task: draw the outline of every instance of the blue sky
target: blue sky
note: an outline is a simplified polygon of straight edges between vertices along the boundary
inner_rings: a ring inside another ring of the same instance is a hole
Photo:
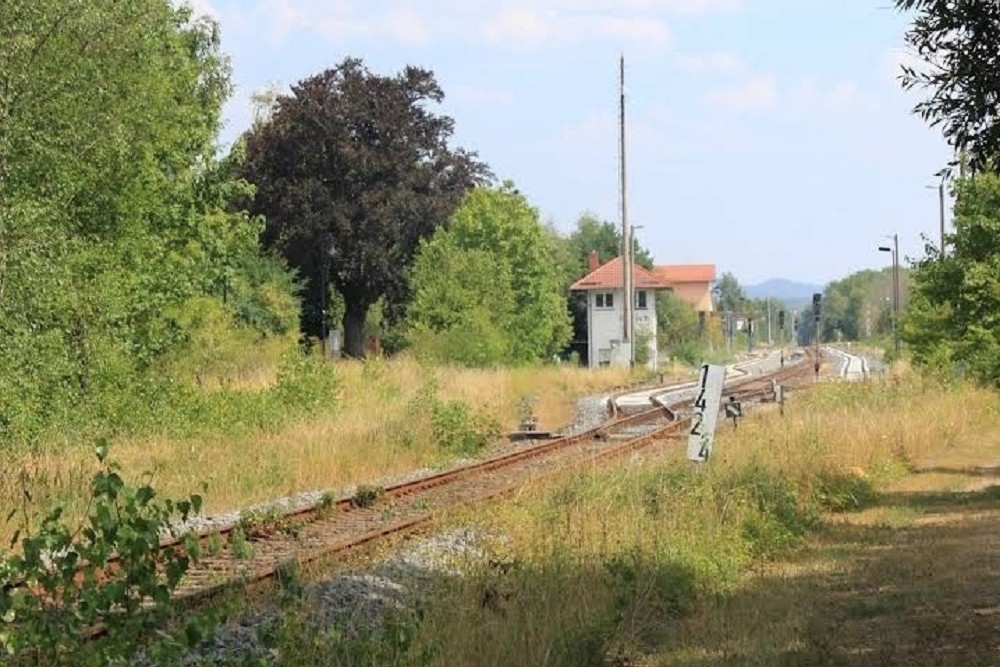
[[[250,125],[250,94],[271,84],[286,86],[340,62],[346,55],[360,56],[371,69],[388,74],[410,63],[433,69],[447,96],[443,109],[456,120],[456,143],[478,152],[498,177],[513,180],[549,220],[567,232],[584,210],[618,221],[617,142],[617,58],[623,52],[627,61],[629,210],[640,240],[660,263],[714,263],[749,285],[774,276],[823,283],[860,269],[884,266],[889,256],[876,252],[884,234],[899,233],[901,254],[913,257],[922,251],[921,232],[938,239],[938,194],[926,188],[951,154],[942,137],[909,112],[917,97],[902,92],[896,81],[908,19],[891,10],[888,0],[342,0],[196,0],[195,6],[221,23],[224,49],[231,57],[237,91],[226,108],[225,142]]]

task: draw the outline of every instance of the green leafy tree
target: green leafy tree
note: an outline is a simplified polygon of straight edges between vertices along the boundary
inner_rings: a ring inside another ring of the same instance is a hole
[[[668,348],[697,341],[702,333],[698,311],[690,304],[668,291],[657,292],[657,303],[656,307],[658,338],[658,343],[663,347]]]
[[[486,250],[459,247],[454,234],[440,230],[432,239],[423,243],[413,266],[411,288],[413,299],[408,310],[409,330],[407,336],[410,344],[417,352],[440,362],[451,362],[471,366],[485,366],[511,362],[513,349],[510,334],[514,318],[515,302],[510,266]]]
[[[729,272],[724,272],[720,278],[716,287],[717,293],[717,310],[722,311],[731,311],[735,313],[741,313],[744,309],[744,304],[747,299],[745,291],[733,273]]]
[[[369,308],[384,295],[394,314],[406,300],[406,275],[421,240],[429,237],[448,219],[468,189],[487,177],[487,171],[474,155],[447,145],[455,127],[451,118],[432,112],[433,104],[442,102],[444,95],[431,72],[412,66],[393,76],[374,75],[358,59],[348,58],[337,66],[296,84],[289,95],[278,95],[267,121],[262,119],[246,136],[248,157],[243,174],[258,186],[251,210],[266,217],[265,247],[278,249],[308,283],[303,325],[308,333],[319,334],[325,314],[322,307],[328,282],[344,299],[345,354],[363,356],[363,330]]]
[[[209,20],[192,20],[190,11],[165,0],[98,1],[15,0],[0,5],[0,223],[0,367],[14,370],[0,377],[0,441],[32,441],[53,424],[82,421],[115,424],[124,411],[107,406],[107,397],[130,396],[142,401],[140,388],[163,356],[183,340],[186,333],[167,314],[200,294],[220,294],[246,252],[254,256],[259,224],[243,214],[225,212],[224,205],[244,185],[231,180],[229,167],[213,158],[222,103],[230,91],[228,65],[219,51],[219,29]]]
[[[1000,5],[994,0],[895,0],[894,5],[899,11],[915,12],[913,23],[906,36],[907,45],[925,62],[918,66],[903,66],[901,80],[905,89],[927,89],[931,96],[915,106],[915,112],[933,126],[940,126],[946,139],[960,153],[967,153],[969,163],[974,170],[997,170],[1000,166],[996,159],[1000,152],[1000,120],[995,92],[1000,89]]]
[[[479,188],[471,192],[453,216],[448,229],[438,231],[432,242],[425,245],[410,282],[415,295],[409,318],[414,332],[433,332],[460,340],[469,339],[469,348],[453,360],[471,363],[533,362],[543,360],[560,351],[569,339],[570,327],[561,277],[555,262],[555,249],[550,235],[540,221],[537,212],[509,182],[495,188]],[[481,354],[472,344],[471,340],[482,340]]]
[[[891,329],[892,267],[879,270],[863,270],[828,284],[824,290],[822,336],[824,340],[848,339],[855,340],[890,335]],[[906,272],[900,271],[901,293],[905,294]]]
[[[952,252],[942,259],[929,244],[926,257],[918,263],[912,273],[912,295],[904,323],[903,334],[916,362],[948,371],[956,364],[962,364],[973,378],[1000,387],[1000,177],[992,174],[981,174],[960,180],[956,184],[955,232],[947,238]]]
[[[576,265],[572,281],[588,273],[589,252],[596,251],[602,264],[621,255],[622,241],[620,226],[608,221],[602,220],[593,214],[585,213],[579,218],[573,231],[567,239],[571,254],[576,258]],[[633,251],[636,264],[648,269],[653,268],[653,261],[649,251],[641,246],[633,236]]]

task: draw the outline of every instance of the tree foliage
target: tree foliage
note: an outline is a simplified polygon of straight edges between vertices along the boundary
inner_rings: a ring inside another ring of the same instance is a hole
[[[184,345],[190,333],[169,315],[190,299],[206,294],[220,296],[239,281],[240,267],[258,261],[258,223],[244,214],[225,212],[226,203],[246,186],[232,179],[232,161],[216,162],[214,143],[223,102],[230,91],[228,65],[219,51],[219,30],[210,20],[192,20],[190,11],[165,0],[98,1],[15,0],[0,4],[0,312],[0,369],[0,441],[33,441],[51,424],[83,419],[114,424],[121,419],[125,397],[140,400],[136,386],[146,380],[166,353]]]
[[[670,291],[657,292],[656,307],[658,342],[659,346],[669,348],[697,341],[702,333],[702,328],[698,313],[694,306],[678,297]]]
[[[471,366],[486,366],[508,362],[512,359],[513,347],[510,334],[513,326],[515,303],[510,267],[487,250],[460,247],[454,234],[440,230],[432,239],[423,243],[413,267],[412,291],[413,300],[409,308],[409,343],[419,353],[435,360]]]
[[[890,335],[892,330],[892,318],[893,273],[891,267],[878,270],[863,270],[826,285],[822,302],[822,339],[827,340],[861,340],[872,337],[882,337]],[[905,302],[906,271],[900,269],[901,304]]]
[[[930,90],[930,97],[915,106],[915,112],[933,126],[940,126],[945,137],[957,151],[967,153],[972,170],[997,169],[1000,165],[995,159],[1000,155],[1000,121],[997,92],[1000,88],[1000,5],[994,0],[894,0],[897,10],[917,12],[905,41],[924,62],[918,66],[903,66],[901,80],[905,89],[916,88]]]
[[[725,272],[721,275],[716,288],[718,292],[717,299],[717,310],[724,312],[729,311],[736,313],[741,313],[744,309],[744,303],[747,299],[745,291],[733,273],[729,272]]]
[[[570,327],[562,281],[555,262],[556,252],[550,232],[541,224],[537,212],[509,182],[497,188],[479,188],[470,192],[451,220],[449,228],[439,230],[431,241],[423,246],[410,283],[415,297],[408,316],[417,343],[431,334],[439,336],[441,347],[449,352],[437,355],[450,360],[477,365],[537,362],[559,352],[570,338]]]
[[[576,280],[589,272],[588,264],[590,251],[597,251],[601,265],[621,255],[622,241],[620,226],[606,220],[602,220],[593,214],[585,213],[579,218],[573,231],[566,240],[572,255],[577,261],[572,281]],[[653,267],[652,257],[648,250],[641,246],[633,234],[633,251],[636,264],[648,269]]]
[[[965,367],[970,375],[984,382],[1000,387],[1000,177],[992,174],[982,174],[959,180],[956,184],[955,232],[947,238],[952,251],[943,259],[929,244],[926,256],[912,272],[912,295],[902,333],[916,362],[947,371],[959,364]]]
[[[260,122],[246,137],[248,155],[244,175],[258,186],[251,210],[266,216],[265,246],[278,249],[309,283],[304,323],[308,333],[319,335],[323,316],[320,305],[329,282],[344,298],[345,353],[355,357],[363,354],[363,326],[370,307],[383,295],[393,307],[406,302],[406,275],[421,240],[429,237],[447,220],[468,189],[488,176],[485,168],[474,155],[447,145],[455,125],[450,117],[433,113],[431,107],[445,96],[431,72],[411,66],[391,77],[371,73],[358,59],[348,58],[337,66],[296,84],[289,95],[279,95],[268,120]]]

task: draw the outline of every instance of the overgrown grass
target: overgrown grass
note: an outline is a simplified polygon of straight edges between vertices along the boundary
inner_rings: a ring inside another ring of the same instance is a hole
[[[422,609],[422,619],[408,622],[405,642],[382,641],[377,663],[367,658],[373,651],[356,653],[351,665],[625,665],[638,656],[651,655],[678,632],[682,618],[734,593],[760,564],[789,552],[821,525],[827,512],[854,511],[876,501],[880,486],[903,475],[912,463],[934,456],[959,442],[974,442],[984,430],[1000,428],[1000,396],[968,386],[944,386],[909,375],[898,380],[862,385],[828,385],[794,396],[784,418],[771,411],[720,434],[714,459],[701,468],[690,467],[678,450],[648,467],[623,466],[616,470],[577,473],[505,503],[460,514],[457,522],[478,525],[484,534],[500,536],[482,555],[470,556],[462,577],[441,577]],[[322,664],[320,648],[288,653],[282,665]]]
[[[498,431],[516,426],[519,406],[525,396],[535,397],[534,410],[542,428],[555,427],[571,419],[576,396],[623,386],[641,378],[620,369],[591,370],[567,365],[514,369],[476,370],[425,366],[409,358],[323,365],[311,358],[291,357],[270,379],[261,371],[219,382],[205,377],[202,388],[183,386],[154,397],[123,396],[121,411],[136,410],[134,429],[117,434],[112,451],[128,475],[155,471],[154,484],[163,493],[177,495],[203,489],[207,512],[238,507],[297,491],[321,488],[343,489],[350,485],[420,467],[440,465],[456,457],[480,453]],[[0,507],[19,507],[28,491],[38,508],[61,502],[72,512],[82,510],[87,482],[93,472],[89,445],[78,444],[68,435],[31,451],[9,451],[0,485]],[[13,531],[12,527],[0,525],[0,537]]]

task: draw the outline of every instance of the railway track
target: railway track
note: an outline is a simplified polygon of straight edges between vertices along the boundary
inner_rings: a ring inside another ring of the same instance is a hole
[[[655,404],[646,411],[614,417],[597,427],[579,433],[542,442],[434,474],[355,495],[260,521],[247,521],[198,535],[202,556],[191,567],[175,593],[175,601],[182,605],[198,604],[228,590],[275,577],[285,568],[331,558],[388,537],[411,531],[435,518],[443,510],[508,494],[530,482],[559,474],[570,468],[596,464],[626,456],[659,440],[685,436],[690,419],[682,415],[692,407],[693,399],[685,399],[669,404]],[[737,379],[723,392],[739,401],[750,402],[773,399],[775,383],[792,386],[811,375],[811,363],[800,363],[771,374]],[[164,541],[161,549],[180,548],[181,539]],[[93,634],[98,637],[102,631],[97,627]]]
[[[684,436],[690,419],[677,415],[692,406],[693,399],[615,418],[594,428],[381,489],[370,504],[356,497],[341,499],[331,506],[306,508],[285,516],[273,525],[250,528],[249,543],[251,554],[239,557],[232,535],[237,526],[218,531],[228,538],[223,549],[214,555],[204,556],[191,568],[175,595],[180,600],[202,600],[238,584],[270,578],[287,566],[328,558],[412,529],[431,520],[444,509],[501,496],[532,481],[557,474],[567,469],[622,457],[662,439]],[[775,383],[789,384],[811,373],[810,364],[802,363],[768,375],[739,380],[724,392],[740,401],[753,402],[772,399]],[[213,536],[205,535],[200,538],[206,543]]]

